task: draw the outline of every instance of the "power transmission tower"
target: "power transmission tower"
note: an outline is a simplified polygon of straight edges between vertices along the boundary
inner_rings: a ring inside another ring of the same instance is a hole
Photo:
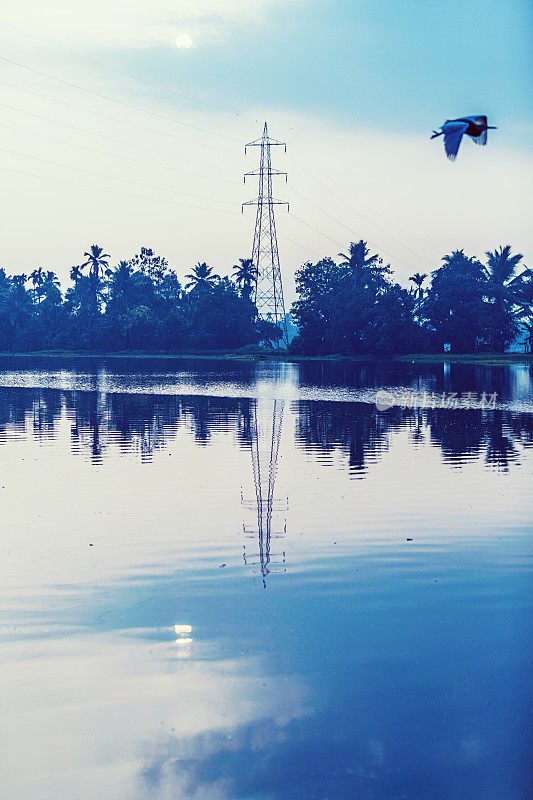
[[[246,537],[254,540],[256,547],[252,552],[244,547],[243,556],[245,564],[252,566],[254,572],[260,573],[265,587],[267,576],[272,573],[285,572],[285,552],[271,552],[272,539],[284,538],[286,530],[286,513],[288,509],[288,499],[275,498],[275,484],[278,468],[278,459],[285,401],[275,399],[270,409],[270,400],[258,407],[258,399],[253,404],[250,425],[252,468],[255,491],[255,501],[248,501],[242,496],[242,506],[253,512],[255,519],[250,523],[243,522],[243,532]]]
[[[287,182],[287,173],[271,168],[271,146],[283,146],[286,153],[286,144],[270,138],[268,134],[267,123],[265,123],[262,137],[245,145],[245,155],[248,147],[260,147],[260,167],[244,175],[244,183],[247,176],[259,176],[257,199],[247,201],[242,205],[257,205],[257,210],[252,255],[252,260],[257,272],[255,283],[254,301],[260,318],[270,321],[279,326],[282,331],[281,341],[288,346],[288,334],[285,311],[274,211],[274,205],[286,205],[289,210],[289,203],[272,198],[272,175],[284,175]]]

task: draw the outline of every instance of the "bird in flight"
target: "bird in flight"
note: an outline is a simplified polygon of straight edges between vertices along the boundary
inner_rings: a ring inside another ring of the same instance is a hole
[[[433,131],[432,139],[442,135],[444,136],[444,146],[447,157],[451,160],[455,160],[463,135],[469,135],[477,145],[486,145],[487,141],[487,129],[495,129],[495,126],[488,126],[486,116],[469,116],[445,121],[439,131]]]

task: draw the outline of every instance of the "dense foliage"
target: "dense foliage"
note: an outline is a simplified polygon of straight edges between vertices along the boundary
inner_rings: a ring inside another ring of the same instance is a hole
[[[443,266],[433,272],[429,288],[423,289],[427,274],[415,273],[410,279],[414,286],[408,291],[390,279],[391,271],[377,255],[370,255],[366,242],[351,243],[349,255],[340,254],[342,261],[338,264],[328,257],[315,264],[307,263],[296,274],[297,301],[293,305],[292,314],[300,332],[291,345],[294,352],[322,355],[336,353],[348,355],[420,352],[441,352],[446,348],[453,352],[504,351],[520,332],[529,337],[526,347],[531,345],[530,335],[533,318],[532,272],[525,268],[518,272],[522,255],[512,255],[510,246],[488,253],[486,265],[458,250],[443,258]]]
[[[84,253],[81,265],[70,268],[71,284],[63,294],[55,272],[38,267],[27,275],[8,275],[0,268],[0,349],[14,351],[65,349],[69,350],[169,352],[229,350],[278,342],[282,331],[270,322],[260,319],[252,299],[257,272],[251,259],[239,259],[232,278],[219,276],[203,261],[190,271],[183,287],[166,260],[146,247],[132,258],[110,267],[110,256],[97,244]],[[347,355],[442,351],[449,348],[453,352],[504,351],[519,333],[530,349],[533,326],[533,272],[521,266],[522,255],[512,255],[510,246],[486,253],[486,264],[457,250],[443,258],[443,265],[432,273],[428,288],[423,287],[429,275],[416,273],[410,278],[412,289],[405,289],[391,279],[392,271],[378,255],[370,253],[365,241],[351,243],[347,254],[339,254],[339,263],[330,258],[304,264],[296,274],[297,299],[290,312],[299,332],[291,344],[292,352],[314,355],[337,353]]]
[[[0,349],[13,351],[54,349],[114,351],[133,350],[175,352],[193,350],[233,349],[278,340],[281,331],[271,323],[259,319],[251,298],[250,282],[253,278],[253,267],[244,258],[235,269],[236,280],[221,278],[205,263],[198,263],[187,277],[189,282],[183,289],[175,272],[169,268],[168,261],[147,248],[142,248],[141,253],[111,269],[108,255],[97,244],[84,254],[84,263],[71,268],[72,284],[62,296],[56,273],[38,268],[29,275],[8,276],[0,269]]]

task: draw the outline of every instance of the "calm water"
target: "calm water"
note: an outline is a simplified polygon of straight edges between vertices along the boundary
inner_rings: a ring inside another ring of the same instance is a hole
[[[72,361],[9,359],[0,362],[0,494],[2,529],[1,796],[9,800],[309,800],[529,800],[533,795],[528,765],[531,758],[531,543],[533,440],[533,373],[529,367],[492,368],[387,364],[256,364],[216,361]],[[386,391],[390,407],[379,411],[374,402],[377,389]]]

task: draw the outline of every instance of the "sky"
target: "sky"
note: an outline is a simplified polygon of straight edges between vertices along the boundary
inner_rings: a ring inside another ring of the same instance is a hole
[[[289,175],[275,179],[275,196],[291,205],[277,208],[279,247],[287,303],[294,299],[294,273],[303,262],[342,252],[361,237],[390,264],[403,285],[414,271],[431,273],[446,253],[459,248],[481,258],[485,251],[509,243],[533,267],[533,228],[530,184],[533,174],[533,10],[528,0],[451,0],[447,3],[387,0],[223,0],[48,0],[3,0],[0,12],[0,167],[4,200],[0,263],[9,273],[30,272],[37,266],[55,270],[63,282],[91,244],[101,244],[115,265],[147,246],[166,257],[182,278],[197,261],[206,261],[221,274],[229,273],[237,259],[251,255],[255,209],[240,205],[258,192],[253,178],[243,185],[243,173],[257,168],[257,149],[244,154],[243,144],[258,137],[266,119],[272,136],[288,144],[273,151],[273,165]],[[464,140],[455,163],[446,160],[441,139],[430,141],[431,132],[448,117],[484,113],[496,127],[485,149]]]

